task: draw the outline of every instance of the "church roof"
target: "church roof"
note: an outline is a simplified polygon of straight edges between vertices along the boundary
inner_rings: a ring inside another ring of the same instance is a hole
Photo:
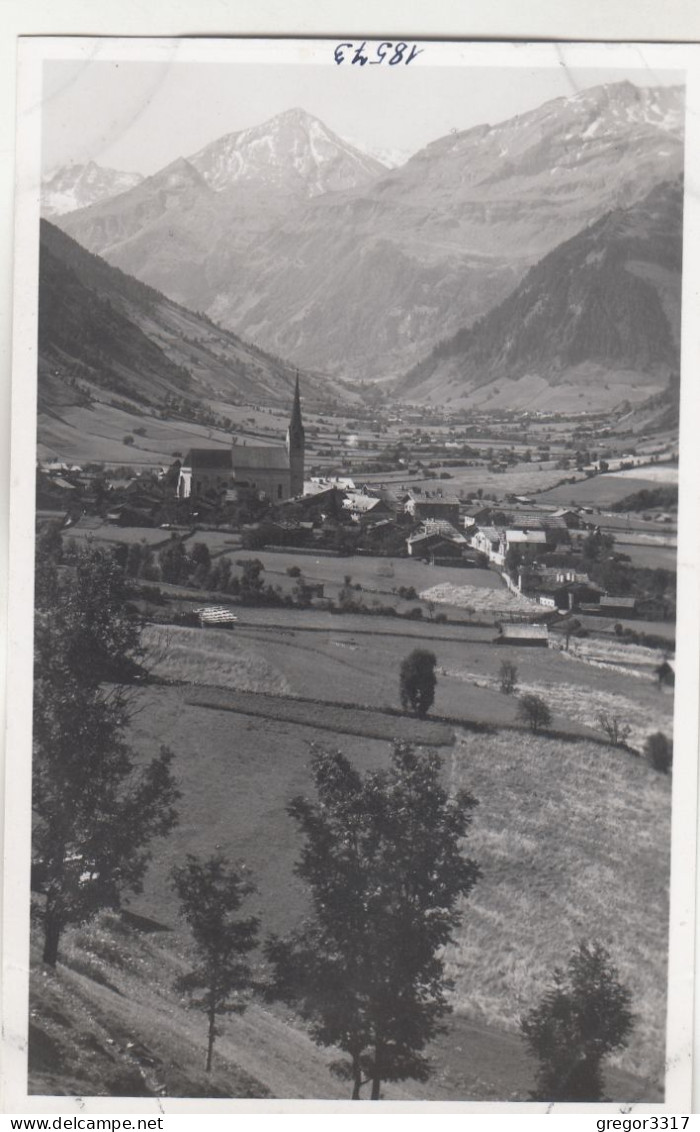
[[[201,469],[231,470],[232,466],[231,448],[193,448],[187,453],[183,462],[183,466]]]
[[[289,470],[289,458],[286,448],[279,446],[246,445],[238,444],[233,446],[230,457],[234,469],[251,470],[271,469],[278,470]]]

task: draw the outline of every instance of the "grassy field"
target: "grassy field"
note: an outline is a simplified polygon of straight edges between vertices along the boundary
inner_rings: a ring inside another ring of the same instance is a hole
[[[657,474],[664,471],[669,472],[674,470],[663,466],[651,466],[622,472],[606,473],[583,479],[574,484],[563,484],[550,490],[542,490],[538,497],[538,502],[605,507],[615,504],[626,497],[643,489],[649,489],[677,481],[677,467],[675,471],[676,481],[657,478]]]
[[[149,932],[111,914],[102,914],[90,926],[65,932],[62,959],[54,974],[39,965],[38,940],[32,948],[28,1091],[30,1095],[250,1098],[348,1099],[348,1085],[329,1071],[338,1051],[317,1047],[286,1009],[251,1003],[245,1013],[219,1019],[211,1075],[204,1074],[206,1025],[200,1011],[186,1008],[174,983],[189,968],[187,941],[172,933]],[[436,1070],[427,1082],[409,1081],[385,1085],[382,1098],[400,1100],[525,1100],[534,1083],[534,1061],[517,1035],[453,1014],[447,1029],[428,1050]],[[649,1084],[611,1069],[606,1075],[607,1094],[632,1101],[650,1098]]]
[[[174,451],[186,452],[188,448],[196,446],[225,446],[230,443],[230,436],[222,431],[178,420],[162,420],[152,417],[135,415],[107,404],[97,402],[93,407],[70,406],[64,409],[60,417],[39,414],[37,457],[43,459],[56,455],[65,460],[82,463],[93,461],[138,467],[153,467],[172,463]],[[134,444],[128,447],[123,443],[124,435],[134,435]],[[132,434],[134,427],[145,427],[146,437]]]
[[[518,1013],[540,995],[548,972],[582,935],[601,937],[610,945],[643,1010],[632,1044],[619,1063],[630,1072],[655,1075],[663,1056],[661,1045],[666,917],[664,913],[667,875],[669,783],[630,755],[583,741],[573,744],[520,734],[503,733],[489,736],[467,735],[443,756],[450,784],[467,786],[481,802],[468,848],[481,864],[484,875],[467,906],[463,929],[447,958],[456,982],[455,1007],[469,1019],[515,1030]],[[180,826],[156,850],[143,895],[132,900],[132,909],[172,925],[175,921],[168,871],[189,852],[223,851],[233,859],[245,859],[256,878],[259,894],[250,906],[262,916],[266,931],[284,931],[298,921],[307,907],[305,891],[291,869],[301,847],[296,829],[284,808],[294,793],[310,791],[308,764],[311,745],[320,732],[296,724],[208,709],[186,703],[181,689],[155,688],[138,692],[139,708],[133,720],[133,741],[140,750],[150,750],[163,741],[173,748],[183,795]],[[360,738],[327,736],[327,745],[340,747],[361,769],[386,765],[388,744]]]
[[[628,542],[623,536],[616,537],[616,550],[627,555],[634,566],[652,569],[660,568],[668,570],[676,570],[678,553],[676,545],[664,545],[650,541],[646,542]]]
[[[142,543],[155,550],[164,546],[171,540],[172,532],[158,528],[146,527],[125,527],[95,519],[82,518],[75,526],[68,528],[61,533],[67,541],[74,541],[79,547],[89,543],[125,544]]]
[[[292,548],[281,551],[235,551],[234,562],[239,558],[257,558],[264,564],[266,580],[278,585],[288,578],[287,570],[291,567],[298,567],[308,581],[325,583],[334,594],[341,585],[348,574],[353,585],[359,584],[364,592],[381,595],[390,595],[401,587],[412,587],[418,591],[433,585],[437,576],[444,576],[445,571],[413,558],[379,558],[367,556],[344,557],[318,554],[298,554]],[[496,573],[487,569],[456,569],[449,572],[451,576],[461,581],[468,579],[470,585],[483,590],[500,592],[504,585]],[[197,534],[193,541],[205,541],[209,545],[209,533]]]
[[[357,617],[341,619],[357,632],[342,632],[331,622],[327,631],[244,623],[245,616],[263,611],[241,611],[242,622],[232,631],[151,626],[145,630],[144,642],[153,648],[147,663],[156,675],[174,680],[216,685],[245,691],[283,693],[309,698],[394,709],[398,707],[398,673],[401,660],[421,642],[421,638],[374,634],[372,620]],[[597,695],[616,694],[629,704],[628,712],[649,723],[650,730],[669,730],[673,696],[658,692],[651,668],[655,653],[637,646],[623,646],[617,641],[576,641],[568,653],[553,649],[521,649],[488,644],[488,639],[466,639],[453,630],[452,637],[424,643],[436,654],[438,675],[434,714],[490,723],[511,724],[517,719],[517,699],[498,692],[497,677],[501,662],[506,659],[516,662],[522,683],[538,684],[550,704],[557,729],[583,732],[579,704],[594,703]],[[574,685],[580,696],[561,695],[559,689]],[[271,610],[281,622],[284,614]],[[629,672],[619,661],[627,659]]]
[[[619,1065],[652,1076],[661,1075],[664,1055],[666,957],[670,829],[670,782],[624,752],[579,744],[567,748],[546,739],[527,736],[515,743],[512,736],[469,736],[459,741],[448,758],[451,784],[468,788],[480,801],[468,849],[480,863],[484,874],[467,904],[459,940],[448,954],[459,1008],[509,1028],[538,999],[554,965],[562,964],[580,939],[601,939],[610,949],[623,978],[632,991],[637,1018],[629,1047],[614,1060]]]
[[[142,643],[148,651],[148,667],[152,675],[171,681],[183,681],[196,685],[210,685],[261,693],[287,693],[290,686],[283,674],[249,646],[242,648],[229,631],[209,633],[203,630],[176,626],[147,625],[142,632]]]
[[[454,743],[454,730],[448,725],[435,721],[417,719],[411,715],[337,703],[319,702],[305,699],[218,688],[203,688],[185,694],[189,704],[217,711],[222,710],[236,714],[294,724],[344,736],[348,735],[391,742],[395,740],[431,746],[446,746]],[[324,736],[319,736],[319,742],[323,742]]]

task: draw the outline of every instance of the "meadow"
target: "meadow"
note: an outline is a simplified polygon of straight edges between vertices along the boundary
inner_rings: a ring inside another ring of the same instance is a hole
[[[241,610],[241,620],[233,630],[147,626],[143,639],[149,650],[147,666],[156,676],[188,684],[219,686],[244,691],[278,694],[379,708],[398,709],[398,673],[401,660],[417,645],[430,648],[436,655],[438,679],[433,714],[478,722],[510,725],[517,722],[517,698],[500,693],[498,675],[501,662],[508,659],[518,666],[521,684],[535,684],[552,709],[555,728],[577,734],[591,733],[589,725],[582,722],[581,711],[599,696],[620,696],[619,712],[652,730],[669,730],[673,697],[658,690],[651,663],[657,654],[640,646],[624,646],[617,642],[571,641],[569,653],[553,649],[527,649],[489,644],[489,632],[450,627],[450,636],[422,642],[413,623],[405,623],[416,635],[373,632],[366,618],[331,618],[327,628],[280,627],[280,612],[270,611],[278,623],[257,623],[257,615],[268,611]],[[628,658],[629,670],[621,666],[620,658]],[[588,712],[594,718],[599,706]]]
[[[665,465],[651,465],[619,472],[605,473],[582,479],[574,484],[565,483],[548,490],[541,489],[537,502],[581,506],[606,507],[617,503],[626,497],[643,489],[649,490],[660,485],[677,482],[678,469],[670,468]],[[675,472],[676,479],[662,478]]]
[[[37,459],[45,459],[60,453],[60,458],[72,462],[98,461],[118,465],[131,465],[136,469],[171,464],[176,451],[183,453],[192,446],[226,445],[230,443],[230,435],[220,430],[180,420],[137,415],[105,403],[96,402],[92,407],[69,406],[63,409],[60,416],[40,414],[38,418]],[[128,447],[123,443],[125,435],[134,435],[134,444]],[[146,428],[146,437],[133,434],[134,427]]]
[[[632,1042],[617,1061],[622,1068],[644,1078],[657,1076],[663,1056],[662,1045],[670,782],[627,753],[584,741],[565,743],[543,736],[502,732],[488,735],[464,734],[442,754],[448,784],[467,787],[480,802],[466,848],[478,861],[484,874],[466,904],[463,924],[447,956],[450,974],[455,978],[454,1004],[460,1018],[514,1034],[519,1013],[538,999],[554,965],[563,961],[581,936],[604,939],[632,989],[639,1014]],[[215,710],[189,703],[181,688],[152,688],[139,691],[132,726],[133,745],[144,752],[163,742],[175,751],[175,768],[183,793],[180,826],[156,848],[142,895],[131,900],[130,908],[177,929],[174,900],[168,881],[170,870],[188,852],[209,853],[217,849],[249,865],[259,889],[249,908],[261,916],[265,931],[287,931],[306,913],[308,896],[292,869],[301,847],[296,827],[285,811],[291,796],[311,791],[309,760],[314,743],[341,749],[362,770],[386,765],[390,744],[361,737],[324,735],[300,724]],[[507,1065],[498,1071],[507,1079]],[[469,1060],[469,1045],[461,1053]]]
[[[563,963],[580,939],[600,939],[609,949],[622,977],[631,990],[636,1019],[629,1045],[612,1063],[653,1078],[662,1076],[664,1057],[666,962],[670,833],[670,781],[621,751],[583,744],[565,745],[540,737],[524,736],[516,744],[511,735],[469,736],[460,739],[448,757],[448,776],[453,787],[467,787],[480,802],[467,845],[484,872],[468,901],[458,940],[448,951],[448,965],[454,980],[457,1009],[512,1030],[519,1015],[537,1002],[554,966]]]

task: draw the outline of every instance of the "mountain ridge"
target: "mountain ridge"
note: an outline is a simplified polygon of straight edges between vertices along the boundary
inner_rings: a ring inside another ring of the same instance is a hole
[[[81,404],[87,387],[133,401],[136,405],[159,408],[176,399],[237,403],[250,400],[288,407],[294,388],[296,369],[254,347],[204,317],[175,304],[153,288],[129,276],[88,251],[47,220],[41,220],[40,237],[39,338],[39,412],[55,412],[67,404]],[[305,395],[311,401],[329,399],[325,381],[312,375],[303,375]]]
[[[489,386],[492,400],[495,383],[518,382],[526,378],[544,379],[551,402],[554,387],[567,384],[587,366],[589,399],[595,398],[595,384],[608,386],[618,378],[629,387],[627,394],[647,398],[664,386],[670,373],[678,370],[680,342],[680,287],[682,248],[682,181],[657,185],[646,198],[627,209],[615,209],[555,249],[533,266],[512,293],[490,312],[439,345],[394,386],[396,394],[417,400],[468,395]],[[534,396],[540,398],[543,391],[539,385]],[[498,388],[501,399],[508,393]]]
[[[503,301],[531,265],[612,208],[625,207],[644,197],[654,184],[678,175],[683,167],[683,106],[678,88],[639,88],[623,83],[587,89],[569,99],[557,99],[495,126],[483,125],[433,141],[397,169],[386,170],[358,187],[309,195],[269,177],[266,185],[240,180],[214,191],[207,182],[166,200],[149,184],[108,202],[59,218],[61,226],[84,245],[188,307],[204,311],[216,321],[294,363],[335,376],[368,379],[399,377],[435,344]],[[290,139],[277,153],[293,151]]]
[[[42,178],[41,189],[41,213],[47,218],[79,209],[116,196],[140,183],[144,179],[140,173],[131,173],[101,166],[92,160],[82,164],[74,163],[61,166],[52,170],[46,177]]]

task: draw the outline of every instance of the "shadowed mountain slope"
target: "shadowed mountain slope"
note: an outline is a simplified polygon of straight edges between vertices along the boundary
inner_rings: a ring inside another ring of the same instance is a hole
[[[400,396],[418,400],[470,396],[494,404],[516,403],[524,395],[537,405],[562,393],[555,388],[567,385],[579,390],[585,375],[586,407],[618,385],[619,399],[645,399],[662,388],[679,364],[682,236],[682,182],[660,184],[642,201],[626,209],[614,210],[554,250],[533,267],[509,296],[483,318],[438,345],[425,360],[411,370],[396,386]]]

